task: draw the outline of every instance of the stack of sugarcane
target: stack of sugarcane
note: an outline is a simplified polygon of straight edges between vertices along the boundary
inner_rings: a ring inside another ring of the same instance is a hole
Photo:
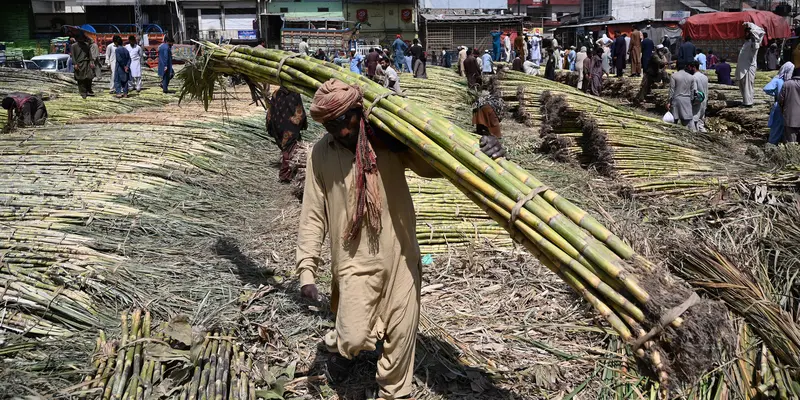
[[[587,167],[593,167],[605,174],[624,178],[634,193],[640,195],[676,195],[691,197],[716,193],[719,186],[728,181],[724,171],[749,169],[749,166],[710,153],[703,148],[711,147],[710,138],[697,134],[690,137],[688,131],[652,118],[630,111],[562,84],[516,72],[508,72],[500,77],[498,85],[506,95],[516,85],[519,108],[541,124],[541,133],[544,139],[542,150],[561,160],[572,158]]]
[[[195,178],[227,173],[219,159],[232,152],[245,136],[253,138],[264,135],[262,118],[255,123],[188,122],[180,125],[167,121],[158,126],[155,121],[126,124],[100,123],[83,124],[20,130],[0,137],[0,283],[4,288],[0,328],[30,336],[67,336],[76,331],[104,325],[113,318],[108,311],[116,303],[128,304],[138,292],[130,283],[130,274],[119,266],[127,261],[124,248],[128,238],[157,231],[165,235],[217,233],[224,222],[210,218],[208,196],[196,196],[199,189],[191,184]]]
[[[770,375],[780,398],[798,398],[800,394],[800,329],[792,315],[782,310],[781,306],[771,300],[752,275],[734,265],[729,259],[710,246],[704,245],[676,254],[676,269],[698,286],[723,300],[731,306],[732,311],[740,315],[764,342],[763,356],[757,357],[766,368],[755,365],[750,368],[751,372],[743,375],[752,375],[752,369],[761,369],[760,374],[766,376]],[[755,389],[760,383],[756,382]]]
[[[460,77],[454,70],[437,67],[428,67],[427,71],[428,79],[416,79],[407,74],[408,78],[401,79],[401,86],[406,97],[415,101],[426,103],[434,113],[462,126],[468,126],[471,122],[473,97],[467,88],[466,78]]]
[[[355,75],[333,64],[283,51],[225,46],[203,43],[207,61],[200,60],[183,69],[187,76],[203,76],[203,82],[185,80],[181,95],[210,100],[221,73],[240,73],[255,81],[280,84],[291,90],[311,96],[322,83],[332,78],[362,88],[365,106],[370,109],[369,120],[374,126],[391,134],[417,152],[498,222],[541,261],[591,303],[627,343],[641,337],[644,344],[636,349],[637,356],[649,362],[666,389],[671,371],[678,382],[698,372],[684,369],[680,363],[690,357],[707,369],[712,361],[682,353],[679,347],[662,348],[661,341],[674,334],[677,338],[702,325],[713,333],[702,346],[711,346],[726,328],[717,324],[709,326],[690,310],[679,317],[666,322],[673,327],[662,333],[658,322],[665,310],[677,304],[658,297],[663,293],[688,298],[691,291],[685,283],[677,280],[648,279],[646,291],[640,279],[658,273],[651,263],[635,253],[628,245],[590,216],[512,162],[505,159],[492,160],[481,152],[476,137],[409,100],[393,95],[386,89],[362,76]],[[708,311],[720,306],[702,301],[698,306]],[[692,319],[692,324],[685,324],[683,318]],[[653,328],[651,335],[644,335]]]
[[[122,314],[120,340],[108,340],[104,331],[100,331],[92,361],[93,367],[77,390],[69,395],[77,398],[126,399],[149,399],[171,395],[176,398],[193,399],[256,399],[255,383],[250,377],[252,361],[236,341],[232,331],[222,331],[202,332],[200,337],[184,322],[175,323],[179,327],[171,327],[171,323],[163,323],[155,328],[151,326],[151,315],[149,311],[135,310],[130,316]],[[175,330],[182,330],[181,335],[174,335]],[[190,373],[174,373],[181,370],[188,370]],[[192,338],[191,343],[182,342],[188,338]]]
[[[455,248],[470,244],[487,243],[494,247],[508,247],[512,244],[506,231],[487,216],[485,212],[473,202],[450,184],[441,180],[422,178],[409,171],[406,174],[416,213],[416,233],[422,254],[445,253]]]
[[[77,91],[77,86],[71,75],[66,74],[6,68],[0,68],[0,98],[11,92],[22,92],[41,95],[45,102],[48,112],[48,121],[56,123],[88,117],[107,116],[128,113],[138,108],[163,106],[175,99],[174,95],[163,93],[152,78],[145,83],[145,90],[140,93],[132,92],[129,98],[118,99],[108,93],[106,85],[99,82],[95,84],[95,92],[98,96],[82,99]],[[7,121],[4,117],[0,122],[0,128],[4,127]],[[150,76],[155,73],[148,73],[143,76]]]

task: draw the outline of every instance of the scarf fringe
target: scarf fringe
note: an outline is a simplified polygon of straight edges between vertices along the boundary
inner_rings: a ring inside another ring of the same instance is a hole
[[[355,210],[353,210],[351,222],[344,234],[345,245],[351,244],[359,235],[366,215],[369,230],[372,235],[376,236],[382,231],[382,199],[380,193],[379,179],[380,179],[377,163],[377,158],[368,136],[365,118],[362,114],[356,151],[355,164],[356,179],[355,186]]]

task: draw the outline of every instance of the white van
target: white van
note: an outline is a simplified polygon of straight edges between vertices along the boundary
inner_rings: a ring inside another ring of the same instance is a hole
[[[68,61],[70,56],[66,54],[48,54],[46,55],[36,56],[31,59],[33,61],[38,65],[42,71],[55,72],[69,72],[68,67]]]

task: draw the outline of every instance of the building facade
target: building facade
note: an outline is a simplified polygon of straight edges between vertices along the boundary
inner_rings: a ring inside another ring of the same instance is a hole
[[[620,20],[624,21],[647,20],[680,20],[694,14],[719,11],[741,11],[741,1],[721,0],[580,0],[580,16],[582,20]]]
[[[418,25],[418,12],[417,1],[413,0],[346,0],[344,6],[344,16],[346,20],[361,24],[358,38],[366,44],[377,44],[386,45],[395,39],[398,33],[404,40],[411,40],[417,35]]]

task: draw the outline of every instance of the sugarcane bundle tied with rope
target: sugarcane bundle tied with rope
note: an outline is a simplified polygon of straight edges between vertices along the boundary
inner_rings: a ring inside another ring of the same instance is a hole
[[[480,151],[479,138],[431,112],[424,106],[397,95],[365,77],[351,73],[333,64],[285,51],[203,43],[204,54],[185,68],[181,97],[210,101],[221,74],[243,74],[253,81],[281,85],[292,91],[311,97],[324,82],[333,79],[358,87],[363,92],[366,115],[373,126],[390,134],[420,155],[542,262],[594,307],[623,340],[634,347],[634,351],[658,380],[663,390],[674,384],[689,383],[709,369],[715,361],[712,355],[731,327],[724,309],[719,303],[697,298],[686,283],[671,276],[658,265],[636,253],[633,248],[594,218],[511,161],[504,158],[494,160]],[[690,349],[704,349],[701,355]],[[691,341],[692,346],[680,346]]]

